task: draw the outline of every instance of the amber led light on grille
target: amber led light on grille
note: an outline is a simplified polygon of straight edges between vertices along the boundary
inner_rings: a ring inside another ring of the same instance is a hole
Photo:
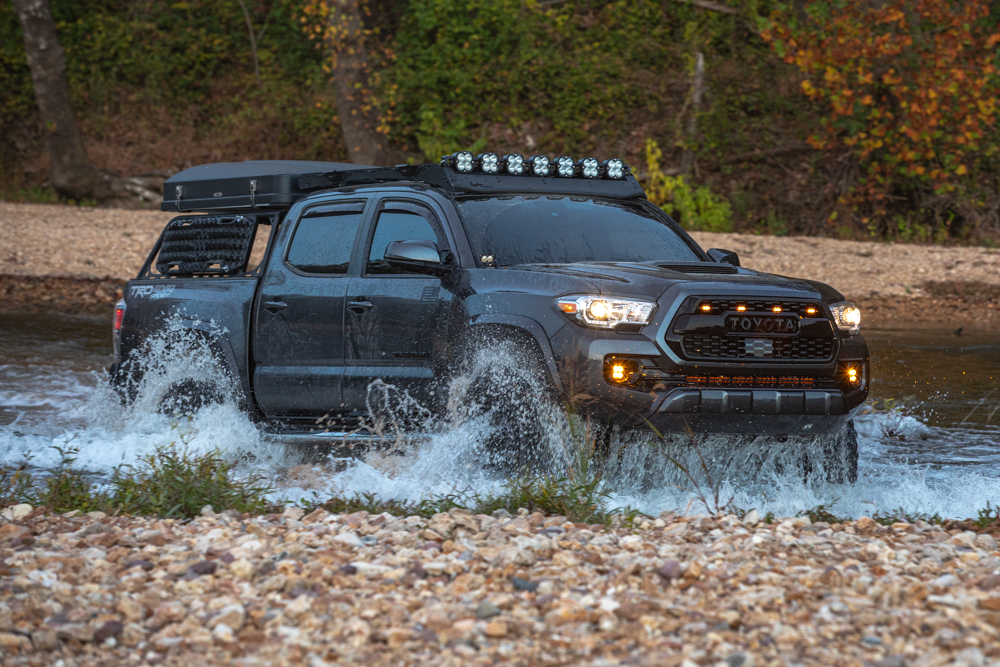
[[[739,312],[744,312],[748,309],[747,308],[746,306],[741,304],[736,307],[736,310]]]
[[[700,306],[700,310],[704,312],[709,312],[713,309],[712,308],[711,304],[703,304]]]

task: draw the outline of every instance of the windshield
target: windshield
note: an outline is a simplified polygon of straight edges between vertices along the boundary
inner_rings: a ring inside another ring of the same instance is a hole
[[[660,216],[637,204],[581,197],[553,196],[506,196],[460,200],[458,208],[476,256],[493,255],[498,266],[525,264],[556,264],[590,262],[700,261],[700,257]]]

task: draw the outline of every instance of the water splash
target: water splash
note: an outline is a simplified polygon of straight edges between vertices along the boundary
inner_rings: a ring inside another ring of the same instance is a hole
[[[237,390],[214,359],[204,338],[174,329],[149,343],[134,390],[134,400],[124,407],[103,372],[87,372],[35,349],[30,364],[19,364],[13,353],[0,358],[0,407],[16,415],[0,428],[0,463],[17,464],[30,455],[35,466],[50,467],[60,460],[52,446],[76,446],[81,466],[101,474],[173,443],[197,453],[218,450],[248,473],[264,474],[278,486],[278,497],[293,501],[317,495],[372,493],[387,499],[414,501],[432,495],[499,492],[510,467],[557,474],[580,469],[580,462],[595,444],[584,423],[567,416],[515,349],[494,348],[476,356],[449,388],[449,403],[440,414],[432,414],[402,389],[378,382],[370,387],[367,432],[375,442],[361,452],[334,452],[317,460],[264,432],[239,409]],[[742,508],[788,516],[822,504],[841,515],[857,516],[896,510],[966,518],[1000,495],[1000,429],[930,426],[911,409],[869,412],[857,420],[861,459],[859,482],[853,485],[828,483],[822,475],[803,476],[801,463],[811,446],[800,438],[702,437],[694,448],[684,438],[662,442],[632,433],[617,433],[607,440],[610,457],[604,478],[616,505],[628,505],[653,515],[665,510],[704,511],[696,499],[695,488],[717,489],[719,498]],[[164,411],[172,387],[185,383],[214,385],[218,399],[198,407],[179,405]],[[692,471],[693,481],[674,462]],[[94,355],[93,366],[105,359]]]

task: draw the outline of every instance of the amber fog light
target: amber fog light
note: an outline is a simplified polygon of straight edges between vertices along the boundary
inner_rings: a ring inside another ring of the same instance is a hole
[[[842,365],[841,375],[846,389],[850,391],[864,388],[866,380],[865,367],[863,363],[859,362],[849,362]]]
[[[610,358],[605,361],[604,373],[606,381],[615,385],[625,385],[632,384],[638,380],[641,376],[639,365],[635,360],[629,359],[624,359]]]

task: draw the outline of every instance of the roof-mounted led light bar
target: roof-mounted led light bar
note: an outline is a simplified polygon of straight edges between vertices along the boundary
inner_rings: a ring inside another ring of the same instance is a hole
[[[544,155],[537,155],[526,158],[520,154],[509,154],[501,157],[497,153],[487,152],[474,156],[470,151],[459,151],[447,156],[442,156],[441,167],[454,169],[458,173],[477,173],[545,177],[623,180],[631,173],[631,169],[623,160],[615,158],[600,162],[591,156],[577,161],[569,156],[560,156],[553,160]]]

